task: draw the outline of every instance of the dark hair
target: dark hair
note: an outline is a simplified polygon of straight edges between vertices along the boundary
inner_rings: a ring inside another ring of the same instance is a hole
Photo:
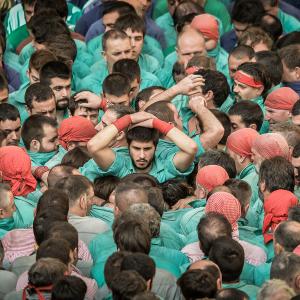
[[[224,282],[232,282],[238,280],[242,271],[244,263],[245,256],[243,247],[236,241],[231,238],[232,237],[227,237],[223,236],[215,239],[211,246],[209,253],[209,259],[214,262],[218,265],[220,269],[222,274],[222,278]]]
[[[253,77],[255,81],[260,82],[262,82],[264,89],[262,93],[263,96],[271,87],[271,81],[266,72],[263,65],[258,63],[250,62],[245,62],[238,67],[237,70],[241,71]]]
[[[104,177],[99,177],[95,179],[94,183],[94,187],[95,195],[100,198],[105,200],[108,201],[111,194],[115,189],[120,182],[120,178],[119,177],[111,176],[106,176]]]
[[[21,0],[21,4],[24,6],[26,4],[31,5],[29,6],[34,6],[37,0]]]
[[[219,290],[216,295],[216,300],[248,300],[249,298],[249,296],[244,292],[235,288],[225,288],[220,290]]]
[[[143,188],[156,187],[158,186],[158,182],[157,179],[149,174],[143,173],[132,173],[125,176],[121,179],[121,183],[127,183],[132,182],[139,185],[143,187]]]
[[[22,139],[27,150],[31,149],[30,148],[30,144],[33,139],[37,140],[41,142],[43,138],[45,133],[44,130],[44,126],[50,126],[56,128],[57,124],[56,120],[53,119],[47,116],[41,115],[33,115],[26,119],[22,127],[21,134]]]
[[[163,87],[159,86],[152,86],[144,89],[139,92],[136,97],[136,102],[135,107],[136,111],[139,111],[139,102],[142,101],[148,102],[152,94],[155,90],[160,89],[163,91],[167,90]]]
[[[61,208],[60,210],[63,214],[67,216],[69,208],[69,200],[67,194],[62,191],[52,188],[47,189],[40,198],[37,204],[36,211],[36,215],[38,215],[43,212],[49,210],[55,210],[59,207]]]
[[[111,283],[116,275],[116,274],[120,273],[121,269],[121,265],[124,258],[128,255],[130,255],[130,253],[125,251],[118,251],[116,252],[115,252],[109,256],[105,263],[104,270],[104,277],[108,288],[111,289]]]
[[[0,103],[0,122],[3,122],[7,120],[14,121],[15,121],[18,119],[20,119],[20,115],[18,110],[14,105],[7,103]]]
[[[55,102],[55,96],[52,90],[48,85],[42,84],[38,82],[38,83],[31,84],[27,89],[25,93],[25,103],[28,108],[31,109],[33,108],[33,101],[40,103],[43,102],[47,101],[52,98],[53,98]]]
[[[263,6],[260,0],[238,0],[240,1],[235,1],[235,2],[232,9],[231,16],[232,21],[236,21],[245,24],[249,24],[254,25],[259,24],[260,21],[265,11]]]
[[[180,277],[177,282],[185,299],[190,300],[203,298],[205,297],[210,298],[214,298],[217,291],[217,283],[213,276],[209,272],[198,269],[193,270],[189,270],[184,273]]]
[[[135,60],[131,59],[123,59],[116,61],[113,65],[112,71],[113,73],[118,72],[116,73],[121,73],[128,77],[130,83],[134,81],[136,78],[139,82],[141,78],[141,73],[140,68],[138,64]]]
[[[182,19],[186,16],[194,13],[198,15],[204,13],[204,11],[203,7],[199,4],[192,1],[184,0],[185,1],[181,1],[177,6],[172,17],[174,21],[175,27],[182,22]]]
[[[277,85],[281,82],[283,73],[283,66],[280,58],[277,52],[271,51],[260,51],[255,54],[256,60],[259,63],[263,66],[273,85]]]
[[[161,101],[151,104],[149,107],[147,107],[145,111],[152,114],[159,119],[165,122],[175,124],[174,113],[168,105],[169,103]]]
[[[30,58],[29,63],[29,70],[34,69],[39,73],[42,67],[47,63],[53,61],[57,60],[56,59],[55,55],[51,52],[47,50],[43,49],[42,50],[38,50],[33,53]]]
[[[71,78],[71,72],[69,68],[65,63],[58,61],[53,61],[45,64],[42,68],[40,72],[40,82],[46,84],[46,85],[50,85],[52,79],[58,77],[58,78],[66,80]]]
[[[75,110],[79,108],[83,103],[87,103],[87,99],[82,99],[75,101],[75,96],[80,93],[84,91],[90,91],[88,90],[82,90],[80,91],[75,93],[70,96],[69,101],[68,108],[72,116],[74,116],[75,112]],[[97,109],[85,108],[87,111],[91,111],[95,110],[99,111]]]
[[[241,205],[241,207],[242,215],[245,216],[246,212],[246,206],[249,205],[250,200],[252,193],[251,187],[246,181],[239,179],[229,179],[225,181],[224,186],[226,186],[230,189],[232,193],[239,201]]]
[[[50,170],[47,178],[48,188],[54,188],[55,184],[61,179],[68,176],[73,175],[75,168],[71,166],[68,166],[60,164],[51,168],[51,170]]]
[[[264,14],[261,19],[260,24],[259,26],[271,37],[274,42],[276,42],[282,34],[283,32],[283,28],[281,22],[278,17],[275,16],[271,14]]]
[[[52,223],[58,221],[67,221],[67,216],[58,210],[58,206],[55,210],[47,210],[39,212],[40,213],[35,216],[33,223],[33,231],[36,243],[39,245],[45,240],[47,233],[48,229],[50,228]]]
[[[39,12],[41,10],[45,8],[49,8],[54,9],[61,18],[67,18],[68,14],[68,9],[66,0],[37,0],[35,5],[34,10],[35,14]]]
[[[244,31],[239,39],[239,44],[245,44],[250,46],[254,48],[256,46],[261,43],[266,44],[267,48],[271,50],[273,46],[273,41],[272,39],[267,32],[266,32],[261,28],[257,26],[251,26]]]
[[[64,165],[71,166],[77,169],[78,169],[83,166],[86,162],[90,160],[90,155],[86,147],[80,146],[78,146],[73,149],[67,152],[64,156],[61,162]]]
[[[300,115],[300,100],[298,100],[298,102],[297,100],[293,106],[292,110],[291,111],[292,116],[295,116]]]
[[[163,194],[161,189],[157,187],[150,187],[147,192],[148,194],[148,201],[151,206],[158,212],[161,218],[166,207],[164,200]]]
[[[209,150],[205,152],[199,157],[199,162],[198,167],[203,167],[209,165],[218,165],[224,168],[228,174],[230,178],[235,178],[237,173],[236,174],[236,169],[234,160],[225,152],[221,150]]]
[[[70,244],[64,239],[60,239],[52,238],[47,240],[46,240],[40,244],[37,250],[36,255],[36,259],[37,261],[42,258],[47,258],[47,257],[59,259],[60,261],[66,265],[68,265],[70,261],[70,253],[72,249],[71,250]]]
[[[235,115],[240,116],[242,121],[246,126],[246,127],[250,127],[251,124],[255,124],[257,129],[257,131],[259,131],[263,123],[264,119],[263,111],[262,110],[258,104],[251,101],[243,101],[235,103],[228,111],[229,116],[231,115]]]
[[[192,193],[192,189],[188,184],[186,180],[182,178],[174,178],[168,180],[161,184],[160,185],[161,190],[162,190],[164,201],[171,207],[177,203],[180,199],[183,199],[189,197]]]
[[[291,220],[283,222],[282,222],[277,226],[275,231],[274,234],[275,241],[283,247],[285,251],[290,252],[292,252],[299,244],[300,246],[300,223],[295,220],[296,221],[292,221]]]
[[[145,21],[139,16],[135,13],[132,13],[128,14],[123,14],[125,15],[119,17],[116,22],[115,25],[115,29],[126,32],[127,29],[131,29],[133,33],[134,32],[142,32],[143,36],[144,36],[146,32],[146,28]]]
[[[133,108],[129,106],[125,106],[120,104],[114,104],[114,105],[107,108],[107,109],[115,114],[117,118],[120,118],[128,114],[131,114],[135,112]]]
[[[0,91],[7,90],[7,92],[9,88],[8,86],[8,82],[6,77],[4,73],[4,71],[3,73],[0,69]]]
[[[217,109],[212,109],[210,110],[219,121],[222,125],[224,129],[224,133],[222,138],[219,142],[219,144],[224,145],[226,145],[227,139],[228,137],[231,133],[231,122],[229,116],[225,113]]]
[[[182,12],[178,11],[177,13],[175,9],[176,16],[174,13],[174,15],[176,19],[175,23],[174,21],[176,31],[178,34],[181,33],[186,25],[190,25],[195,16],[196,16],[203,13],[194,12],[190,13],[183,15],[179,20],[178,15]],[[186,1],[184,2],[187,3],[194,3],[196,2]],[[198,8],[195,9],[198,10]],[[176,64],[175,62],[174,66]],[[174,74],[173,71],[172,73]]]
[[[295,206],[289,208],[288,213],[288,220],[292,221],[296,221],[300,223],[300,206],[299,204]]]
[[[80,278],[76,276],[65,276],[65,277],[61,279],[55,283],[52,289],[51,300],[84,300],[87,290],[87,286],[85,282]]]
[[[145,280],[135,271],[121,271],[120,273],[116,274],[116,275],[111,283],[111,287],[113,298],[115,300],[128,300],[132,299],[133,296],[142,292],[146,291],[147,287]]]
[[[126,136],[127,142],[130,147],[131,142],[133,141],[144,142],[148,142],[152,141],[155,147],[156,147],[159,139],[159,132],[156,130],[155,129],[138,126],[133,128],[132,128],[127,131]]]
[[[300,66],[300,49],[299,45],[292,45],[283,48],[279,50],[279,54],[283,63],[287,66],[288,69],[293,69]]]
[[[133,6],[126,2],[122,1],[114,1],[110,0],[112,1],[106,1],[102,3],[103,7],[103,11],[102,16],[113,12],[117,12],[120,16],[132,13],[135,13],[135,10]]]
[[[134,300],[158,300],[161,298],[159,298],[155,295],[156,294],[150,291],[146,291],[141,293],[140,293],[136,295],[131,299]]]
[[[145,281],[152,280],[155,274],[155,263],[153,259],[147,255],[143,253],[133,253],[135,254],[130,254],[124,257],[121,264],[121,271],[132,270],[136,271],[143,277]]]
[[[207,257],[208,256],[211,246],[215,239],[223,236],[227,237],[231,237],[232,232],[232,228],[229,222],[226,217],[218,213],[210,212],[201,218],[197,227],[197,231],[201,249]]]
[[[107,94],[113,95],[117,97],[119,97],[123,95],[128,95],[130,94],[131,86],[129,80],[127,76],[121,73],[112,73],[105,78],[102,85],[103,93],[106,97]]]
[[[288,46],[297,44],[298,46],[300,37],[300,32],[298,31],[294,31],[279,37],[281,38],[277,41],[276,46],[279,49],[281,49]]]
[[[110,39],[115,40],[120,39],[122,40],[129,39],[129,38],[125,32],[118,30],[113,29],[104,33],[102,39],[102,45],[103,51],[106,51],[107,49],[107,41]]]
[[[73,206],[78,199],[84,194],[88,192],[89,189],[93,187],[92,183],[84,176],[80,175],[71,175],[69,176],[61,179],[56,183],[55,188],[58,188],[64,190],[66,194],[67,194],[69,198],[69,202],[70,206]]]
[[[284,158],[279,156],[277,156],[270,159],[267,159],[263,161],[260,167],[259,174],[259,182],[264,182],[266,188],[270,193],[277,190],[282,189],[287,190],[294,193],[295,180],[294,175],[294,169],[291,163]]]
[[[234,48],[233,49],[229,54],[229,56],[233,56],[239,59],[244,58],[246,56],[250,58],[248,59],[252,59],[255,55],[255,52],[253,48],[249,46],[245,45],[239,45]]]

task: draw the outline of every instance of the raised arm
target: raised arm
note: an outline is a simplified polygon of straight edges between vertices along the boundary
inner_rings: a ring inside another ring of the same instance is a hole
[[[204,97],[198,96],[192,98],[189,102],[189,106],[192,111],[197,115],[198,119],[202,122],[203,128],[203,132],[200,136],[200,140],[203,147],[206,150],[216,147],[216,146],[222,138],[224,134],[224,129],[222,125],[218,119],[214,115],[210,110],[205,107],[205,102]]]

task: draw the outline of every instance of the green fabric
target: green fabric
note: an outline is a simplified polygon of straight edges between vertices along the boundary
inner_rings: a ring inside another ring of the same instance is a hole
[[[21,124],[25,123],[24,122],[29,116],[28,112],[25,105],[25,93],[28,87],[29,87],[29,82],[22,84],[20,88],[16,91],[10,94],[8,102],[13,105],[18,109],[20,114]]]
[[[67,152],[68,151],[61,146],[59,146],[58,151],[54,156],[45,163],[45,166],[49,168],[50,169],[55,166],[61,163],[61,162],[63,158]]]
[[[57,151],[45,152],[34,152],[27,150],[28,155],[29,155],[31,160],[32,166],[36,167],[41,166],[43,166],[58,153]]]
[[[19,63],[19,56],[10,49],[9,48],[8,49],[9,45],[7,45],[6,50],[4,54],[4,60],[7,65],[13,69],[20,73],[22,69],[22,67]],[[21,77],[21,74],[20,75]]]
[[[255,285],[259,286],[260,288],[268,279],[269,281],[270,277],[271,263],[265,263],[261,265],[256,267],[254,271],[254,281]]]
[[[68,8],[68,14],[66,22],[68,25],[70,29],[74,29],[77,22],[80,18],[82,16],[82,12],[81,9],[76,6],[70,2],[68,0],[67,4]]]
[[[2,239],[7,232],[13,229],[14,229],[14,218],[12,217],[10,218],[0,219],[0,239]]]
[[[20,27],[25,24],[25,18],[23,9],[22,4],[18,4],[14,6],[8,11],[8,12],[5,17],[4,23],[6,30],[7,36]]]
[[[168,8],[167,1],[165,0],[158,0],[160,1],[156,1],[156,3],[155,3],[152,15],[152,18],[155,20],[159,17],[168,12]]]
[[[89,213],[90,216],[97,218],[103,221],[109,225],[111,227],[114,221],[114,213],[113,209],[107,207],[103,207],[95,205],[93,205],[92,208]]]
[[[278,89],[279,88],[283,87],[283,85],[284,84],[280,83],[277,85],[272,87],[268,90],[267,95],[268,95],[272,92]]]
[[[266,111],[266,109],[264,104],[264,100],[262,96],[260,96],[256,98],[249,100],[259,105],[263,112],[263,113],[265,117]],[[268,133],[269,131],[269,122],[266,120],[265,119],[259,131],[260,134]]]
[[[161,220],[160,231],[160,237],[162,241],[164,247],[172,249],[179,250],[180,251],[185,245],[185,237],[182,235],[181,235],[170,226],[164,222],[163,223],[163,219]]]
[[[15,52],[20,43],[29,37],[29,32],[28,32],[26,24],[25,24],[20,27],[12,32],[11,32],[7,38],[7,42],[9,46],[9,49]]]
[[[235,101],[233,97],[229,94],[229,95],[223,103],[219,109],[221,111],[225,113],[228,113],[230,109],[235,103]]]
[[[13,215],[14,220],[15,228],[28,228],[32,226],[34,217],[34,212],[36,205],[37,204],[33,202],[26,198],[21,196],[17,196],[14,200],[16,206],[16,210]]]
[[[254,285],[250,285],[243,281],[239,281],[241,282],[228,284],[222,283],[222,287],[225,288],[235,288],[244,292],[249,296],[250,300],[256,300],[257,292],[258,294],[259,287],[258,287]]]
[[[187,208],[183,209],[175,210],[170,210],[163,213],[162,220],[163,223],[168,225],[170,227],[176,232],[179,233],[181,232],[180,223],[183,216],[188,212],[192,210],[191,208]]]
[[[180,222],[181,232],[182,234],[186,235],[186,236],[195,231],[196,231],[197,227],[198,224],[201,218],[205,213],[205,206],[188,211],[185,215],[183,215]]]
[[[285,13],[280,9],[279,8],[277,16],[281,23],[283,28],[283,32],[287,34],[288,33],[295,31],[300,31],[300,21],[298,20],[294,17]]]

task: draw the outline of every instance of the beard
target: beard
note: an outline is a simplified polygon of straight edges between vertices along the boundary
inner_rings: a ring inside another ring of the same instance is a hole
[[[67,108],[68,108],[69,100],[68,98],[63,98],[59,100],[57,100],[56,105],[56,109],[59,110],[63,110]]]
[[[141,159],[136,161],[132,160],[132,161],[136,169],[140,170],[144,170],[148,168],[150,165],[152,161],[152,160],[150,161]],[[137,164],[140,163],[142,164]]]

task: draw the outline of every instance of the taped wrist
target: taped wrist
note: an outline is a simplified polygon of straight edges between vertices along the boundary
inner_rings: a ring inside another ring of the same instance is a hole
[[[114,122],[113,123],[113,124],[117,129],[119,132],[122,131],[128,127],[132,122],[130,115],[128,115],[130,114],[126,115],[118,119]]]
[[[167,134],[170,130],[174,128],[174,125],[170,124],[159,119],[153,119],[153,128],[158,130],[160,132],[165,135],[167,135]]]

